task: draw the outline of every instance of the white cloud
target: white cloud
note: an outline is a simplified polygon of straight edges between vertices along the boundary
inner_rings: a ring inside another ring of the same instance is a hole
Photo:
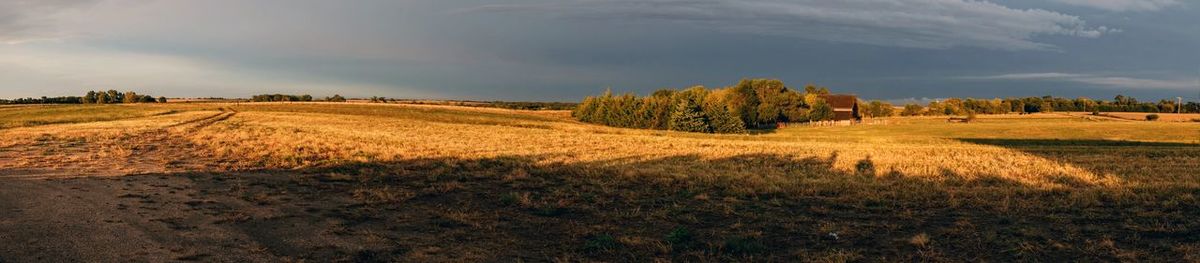
[[[1088,7],[1112,11],[1157,11],[1169,7],[1182,4],[1184,2],[1177,0],[1054,0],[1057,2],[1072,5]]]
[[[1016,9],[985,1],[955,0],[804,0],[794,1],[772,0],[705,0],[701,1],[667,0],[638,1],[634,0],[592,0],[533,4],[503,4],[485,5],[463,10],[463,12],[526,12],[570,18],[641,22],[647,21],[669,22],[719,30],[794,37],[830,41],[919,48],[940,49],[955,47],[976,47],[1004,50],[1039,50],[1054,49],[1052,45],[1035,41],[1036,36],[1066,36],[1092,38],[1119,31],[1103,27],[1090,27],[1080,17],[1039,9]]]
[[[1078,74],[1050,72],[1048,73],[1026,73],[1008,74],[988,76],[973,76],[961,77],[955,78],[961,80],[1027,80],[1060,81],[1099,85],[1117,88],[1152,89],[1175,90],[1189,90],[1197,88],[1196,84],[1191,80],[1163,80],[1089,74]]]

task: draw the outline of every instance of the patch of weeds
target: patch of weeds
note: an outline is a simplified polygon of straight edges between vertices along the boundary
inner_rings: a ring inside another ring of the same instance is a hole
[[[351,182],[355,181],[355,177],[347,174],[339,173],[330,173],[325,175],[317,177],[317,180],[321,182],[331,183],[332,182]]]
[[[588,252],[599,252],[610,251],[614,249],[618,248],[619,244],[613,236],[608,234],[600,234],[592,236],[585,241],[583,249]]]
[[[185,256],[177,257],[176,260],[183,261],[202,261],[209,257],[210,257],[210,255],[202,253],[198,253],[200,254],[193,254]]]
[[[552,206],[545,206],[533,210],[531,213],[538,216],[549,217],[555,217],[563,215],[567,213],[568,209],[564,207]]]
[[[510,193],[500,197],[499,201],[504,205],[508,206],[512,206],[529,207],[532,205],[532,198],[530,193]]]
[[[499,200],[503,205],[508,206],[512,206],[517,204],[518,196],[516,193],[507,193],[509,194],[502,195]]]
[[[683,227],[678,227],[666,235],[665,240],[671,245],[673,249],[680,250],[685,250],[690,248],[694,246],[696,242],[693,235],[687,228]]]
[[[676,193],[676,197],[683,199],[689,199],[693,197],[697,194],[689,189],[684,188],[680,190]]]
[[[354,253],[349,262],[394,262],[396,256],[403,253],[403,250],[399,250],[387,251],[365,250],[361,250]]]
[[[365,188],[355,189],[352,194],[355,199],[365,204],[376,204],[399,203],[411,199],[417,195],[415,193],[402,189],[387,187],[381,188]]]
[[[765,246],[759,241],[751,237],[731,237],[733,238],[726,239],[723,245],[723,249],[725,253],[740,255],[755,254],[763,252],[765,250]]]

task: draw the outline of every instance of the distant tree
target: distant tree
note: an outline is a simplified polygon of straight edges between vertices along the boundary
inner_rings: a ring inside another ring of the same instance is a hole
[[[1172,113],[1176,112],[1176,110],[1177,106],[1175,101],[1164,100],[1160,100],[1158,104],[1158,112],[1167,113]]]
[[[706,101],[703,110],[708,119],[709,125],[713,132],[718,133],[747,133],[746,125],[741,119],[731,114],[725,105],[719,101]]]
[[[313,99],[313,97],[312,96],[308,94],[305,94],[300,96],[300,101],[312,101]]]
[[[646,122],[644,127],[663,130],[669,129],[671,114],[674,106],[671,98],[674,92],[656,92],[651,96],[645,98],[645,100],[642,104],[644,114],[648,114]]]
[[[751,81],[746,79],[741,80],[741,81],[726,92],[724,100],[728,111],[733,115],[741,119],[744,123],[751,124],[755,123],[758,118],[756,105],[759,104],[758,97]]]
[[[594,119],[594,115],[598,108],[598,103],[596,97],[588,96],[582,101],[576,109],[572,111],[572,116],[579,120],[583,122],[596,123],[596,120]]]
[[[809,121],[820,121],[833,120],[835,116],[834,110],[831,105],[830,105],[823,100],[817,100],[813,105],[809,112]]]
[[[886,102],[876,100],[864,104],[866,105],[865,110],[866,115],[870,117],[886,117],[894,115],[895,110],[891,104]]]
[[[88,91],[84,97],[82,103],[89,104],[91,104],[96,103],[97,95],[98,94],[94,91]]]
[[[107,93],[107,103],[119,103],[123,101],[123,95],[115,90],[108,90]]]
[[[326,101],[331,102],[346,102],[346,99],[343,97],[337,94],[334,95],[334,96],[326,98]]]
[[[804,100],[804,95],[798,92],[789,90],[783,94],[780,103],[781,114],[784,122],[798,122],[807,121],[808,107]]]
[[[900,114],[902,116],[917,116],[922,115],[922,113],[923,107],[919,105],[915,104],[907,104],[904,108]]]
[[[141,96],[136,93],[132,91],[128,91],[123,94],[122,98],[122,102],[125,103],[135,103],[139,102],[140,97]]]
[[[782,107],[787,104],[789,94],[795,93],[788,89],[782,81],[775,79],[753,79],[751,84],[758,99],[758,104],[756,108],[756,118],[754,123],[748,123],[752,126],[773,125],[786,119],[782,113],[786,110]]]
[[[166,97],[162,96],[160,96],[157,100],[158,103],[166,103],[168,102]]]
[[[1186,113],[1200,113],[1200,103],[1194,102],[1187,102],[1183,107],[1183,112]]]
[[[111,102],[111,100],[109,96],[110,93],[105,93],[101,92],[103,93],[98,93],[97,96],[96,103],[99,104],[106,104]]]
[[[1037,112],[1048,113],[1054,112],[1054,108],[1051,102],[1049,102],[1043,101],[1040,105]]]
[[[670,121],[670,130],[688,132],[710,132],[711,128],[708,124],[708,120],[704,114],[699,108],[693,100],[682,100],[677,105]]]

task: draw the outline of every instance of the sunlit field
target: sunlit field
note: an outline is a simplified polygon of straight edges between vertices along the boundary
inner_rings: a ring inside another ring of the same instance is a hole
[[[290,103],[196,104],[24,107],[0,107],[0,175],[5,183],[49,180],[89,190],[85,195],[113,200],[96,204],[122,216],[125,223],[162,236],[172,260],[416,261],[627,261],[650,258],[665,261],[1013,261],[1066,259],[1088,261],[1197,261],[1200,255],[1200,123],[1109,120],[1069,114],[983,116],[971,123],[948,123],[944,117],[889,118],[874,125],[823,127],[793,126],[741,135],[715,135],[603,127],[575,122],[566,111],[520,111],[485,108],[383,104]],[[0,220],[2,229],[18,228],[21,224]],[[59,194],[71,196],[76,189],[62,187]]]

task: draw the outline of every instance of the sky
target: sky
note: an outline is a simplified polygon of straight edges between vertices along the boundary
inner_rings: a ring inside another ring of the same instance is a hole
[[[1195,101],[1200,94],[1200,2],[1181,0],[687,0],[190,0],[0,0],[0,98],[81,95],[88,90],[114,89],[168,97],[245,97],[266,92],[330,96],[542,101],[573,101],[607,90],[645,94],[661,88],[726,87],[744,78],[777,78],[796,88],[812,83],[868,99],[915,101],[952,97],[1062,96],[1110,99],[1119,93],[1146,101],[1179,97]]]

